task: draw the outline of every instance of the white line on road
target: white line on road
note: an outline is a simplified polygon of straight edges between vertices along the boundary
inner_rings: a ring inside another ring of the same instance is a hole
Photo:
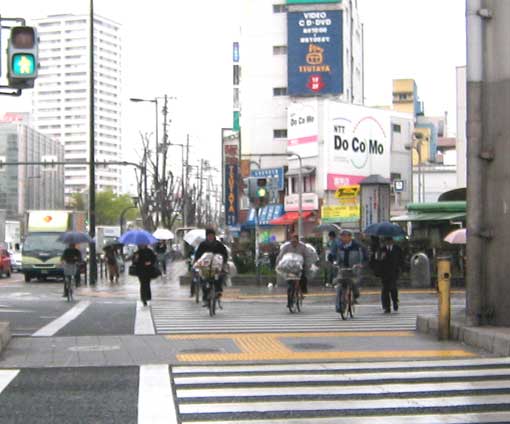
[[[141,301],[137,301],[136,312],[135,324],[134,335],[155,335],[155,330],[152,318],[151,311],[149,307],[143,305]]]
[[[178,424],[174,398],[170,378],[170,373],[168,365],[144,365],[140,367],[138,407],[138,424]]]
[[[90,305],[90,301],[82,301],[58,318],[48,324],[37,331],[31,336],[35,337],[50,337],[54,335],[61,329],[75,319]]]
[[[7,387],[14,378],[18,375],[19,371],[20,370],[0,370],[0,394]]]

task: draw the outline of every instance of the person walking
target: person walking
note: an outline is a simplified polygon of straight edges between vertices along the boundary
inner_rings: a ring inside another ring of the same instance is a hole
[[[340,246],[340,242],[337,237],[336,231],[330,231],[328,234],[328,242],[327,242],[325,255],[326,281],[325,286],[330,288],[333,284],[333,282],[335,275],[335,269],[334,264],[338,250]]]
[[[393,305],[393,310],[398,312],[399,302],[397,282],[400,272],[403,266],[403,255],[402,250],[399,246],[395,244],[392,237],[386,237],[384,240],[384,245],[380,250],[377,259],[379,263],[378,270],[381,280],[382,285],[381,300],[383,311],[387,314],[391,313],[391,302]]]
[[[158,267],[160,267],[160,271],[161,271],[163,276],[166,276],[166,270],[167,266],[166,262],[167,258],[167,246],[165,241],[163,240],[159,240],[157,244],[155,246],[154,250],[157,256]]]
[[[136,267],[136,271],[140,284],[140,296],[144,306],[147,306],[147,302],[152,300],[150,283],[152,278],[154,278],[154,268],[155,268],[157,259],[155,254],[148,246],[143,244],[138,246],[138,250],[134,254],[133,259],[133,263]]]
[[[108,246],[104,248],[105,254],[105,258],[108,269],[108,274],[111,285],[115,282],[118,283],[120,275],[119,268],[119,260],[116,249],[112,246]]]

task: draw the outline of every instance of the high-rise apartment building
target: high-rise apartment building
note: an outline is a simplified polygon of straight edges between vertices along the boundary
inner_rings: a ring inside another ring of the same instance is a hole
[[[86,15],[76,15],[67,14],[49,16],[35,21],[38,29],[40,40],[40,68],[33,94],[33,116],[36,129],[40,132],[56,139],[64,145],[66,161],[88,161],[89,156],[90,88],[90,17]],[[96,161],[121,161],[121,46],[120,25],[108,19],[95,15],[94,22],[95,148]],[[88,190],[88,165],[65,165],[65,188],[66,198],[73,193]],[[121,189],[121,170],[118,166],[96,167],[96,190],[112,189],[116,193]]]
[[[240,39],[240,55],[241,77],[240,92],[242,147],[243,153],[287,153],[287,124],[289,106],[303,98],[312,96],[337,100],[347,103],[363,104],[363,29],[358,15],[357,0],[300,4],[296,1],[270,0],[245,1],[241,10],[242,25]],[[302,95],[295,95],[288,79],[288,63],[298,61],[297,73],[312,70],[307,84],[311,91]],[[339,86],[341,90],[320,92],[322,81],[318,80],[317,88],[312,86],[315,72],[334,79],[328,83]],[[263,167],[278,166],[288,163],[286,157],[263,158]],[[331,64],[339,60],[339,69],[335,70]],[[288,34],[292,34],[292,40],[288,40]],[[301,55],[299,50],[306,49]],[[298,33],[300,26],[303,32]]]

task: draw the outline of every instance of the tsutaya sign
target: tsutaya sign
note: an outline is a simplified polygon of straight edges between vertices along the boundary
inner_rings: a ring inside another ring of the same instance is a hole
[[[366,177],[373,174],[377,174],[386,178],[390,178],[390,116],[387,111],[333,102],[329,102],[329,117],[326,123],[327,127],[326,133],[324,163],[326,171],[326,186],[328,190],[335,190],[341,186],[358,184]]]

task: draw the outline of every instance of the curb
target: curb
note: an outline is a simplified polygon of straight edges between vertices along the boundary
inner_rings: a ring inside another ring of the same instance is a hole
[[[459,341],[471,346],[482,349],[493,354],[505,356],[510,356],[510,329],[507,327],[500,327],[486,326],[480,327],[467,325],[461,321],[452,320],[450,326],[450,340],[454,340]],[[438,335],[438,317],[429,315],[418,315],[416,322],[416,328],[417,332],[434,335]]]
[[[1,354],[2,350],[6,348],[11,338],[11,335],[9,323],[10,322],[0,321],[0,352]]]

